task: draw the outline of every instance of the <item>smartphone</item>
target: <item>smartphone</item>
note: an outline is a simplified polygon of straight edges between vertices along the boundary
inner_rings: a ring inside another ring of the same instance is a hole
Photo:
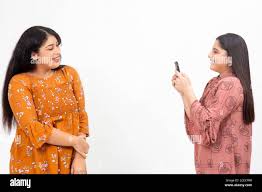
[[[177,71],[180,72],[180,70],[179,65],[177,61],[174,62],[174,63]]]

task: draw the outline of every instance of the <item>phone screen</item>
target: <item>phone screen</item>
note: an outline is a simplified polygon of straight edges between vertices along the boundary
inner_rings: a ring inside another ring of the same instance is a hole
[[[175,61],[175,66],[177,71],[180,72],[180,70],[179,65],[177,61]]]

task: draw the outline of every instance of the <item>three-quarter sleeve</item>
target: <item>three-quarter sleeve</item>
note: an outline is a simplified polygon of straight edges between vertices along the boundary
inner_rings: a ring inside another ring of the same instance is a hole
[[[219,129],[221,124],[226,117],[232,112],[242,103],[243,99],[243,90],[240,82],[237,78],[233,77],[223,79],[219,81],[215,90],[212,94],[214,95],[207,100],[206,100],[204,105],[197,100],[193,102],[190,108],[190,120],[185,114],[185,119],[186,127],[188,135],[201,135],[201,140],[200,144],[205,145],[209,145],[216,142]]]
[[[86,135],[87,136],[89,136],[88,116],[85,108],[85,97],[84,92],[80,78],[79,74],[78,73],[73,67],[67,66],[68,69],[69,67],[69,72],[71,76],[72,83],[74,94],[76,98],[79,110],[79,133],[82,133]]]
[[[53,127],[49,124],[45,124],[38,121],[38,119],[31,92],[28,84],[26,80],[16,75],[10,81],[8,89],[8,97],[9,103],[18,127],[22,129],[28,137],[33,147],[40,148],[48,139],[52,132]]]

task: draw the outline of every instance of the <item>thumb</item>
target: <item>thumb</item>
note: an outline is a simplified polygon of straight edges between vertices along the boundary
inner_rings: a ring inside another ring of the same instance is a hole
[[[86,136],[84,135],[80,135],[79,137],[85,140],[86,138]]]
[[[190,80],[187,74],[183,73],[182,74],[182,75],[185,79]]]
[[[186,74],[182,72],[181,75],[185,77],[187,77],[187,75]]]
[[[180,78],[183,77],[181,73],[176,70],[175,75],[176,73],[176,76]]]
[[[86,153],[85,153],[80,150],[76,148],[76,150],[85,160],[86,158]]]

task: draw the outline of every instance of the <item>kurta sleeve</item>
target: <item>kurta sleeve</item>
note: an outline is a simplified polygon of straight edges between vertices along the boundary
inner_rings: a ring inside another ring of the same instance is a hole
[[[28,83],[26,83],[26,80],[18,76],[14,76],[10,81],[8,89],[8,98],[10,106],[17,124],[19,128],[21,128],[29,138],[30,141],[33,147],[38,148],[40,148],[48,139],[52,132],[53,128],[51,124],[47,124],[39,122],[32,97],[31,91],[29,89]]]
[[[228,116],[232,112],[242,103],[243,99],[243,90],[240,82],[237,78],[233,77],[228,77],[230,78],[225,78],[220,81],[214,91],[213,96],[206,101],[205,106],[203,105],[197,100],[193,102],[190,108],[190,120],[185,114],[185,120],[187,132],[188,135],[201,135],[201,141],[199,144],[205,145],[209,145],[216,142],[218,133],[220,126],[224,119],[228,117]]]
[[[191,135],[192,133],[192,131],[191,130],[194,124],[188,117],[185,111],[184,112],[184,121],[187,135]]]
[[[79,133],[82,133],[86,135],[87,136],[89,136],[88,116],[85,108],[85,97],[81,81],[78,73],[73,67],[67,66],[69,69],[71,77],[73,89],[78,105],[79,111]]]

